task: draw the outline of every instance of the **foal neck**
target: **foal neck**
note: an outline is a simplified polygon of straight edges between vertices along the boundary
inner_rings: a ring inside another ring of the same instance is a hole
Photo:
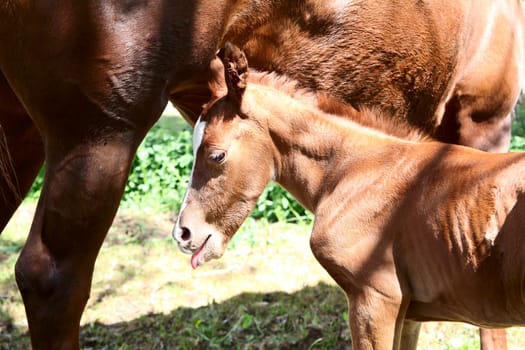
[[[271,86],[252,84],[250,89],[248,105],[253,106],[248,113],[257,114],[266,121],[275,150],[275,180],[290,192],[303,206],[314,212],[320,200],[337,185],[338,179],[345,177],[359,176],[359,172],[370,170],[360,164],[380,161],[387,151],[391,154],[392,147],[397,148],[405,141],[349,120],[359,118],[359,112],[349,106],[355,115],[342,117],[325,112],[320,107],[320,99],[318,95],[306,93],[293,94]]]

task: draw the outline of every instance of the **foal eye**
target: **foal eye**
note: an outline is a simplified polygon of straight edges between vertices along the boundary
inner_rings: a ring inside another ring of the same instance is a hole
[[[224,161],[226,156],[226,152],[222,151],[217,151],[219,152],[214,152],[209,155],[209,160],[215,163],[220,164]]]

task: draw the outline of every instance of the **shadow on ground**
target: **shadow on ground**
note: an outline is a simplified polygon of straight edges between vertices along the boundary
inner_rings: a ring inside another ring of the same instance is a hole
[[[306,287],[299,291],[290,294],[282,292],[266,293],[243,293],[221,303],[213,303],[204,307],[194,308],[179,307],[168,314],[147,314],[128,322],[109,324],[95,323],[84,325],[81,330],[81,349],[350,349],[350,337],[346,319],[346,300],[343,293],[336,287],[321,283],[313,287]],[[28,336],[15,327],[5,327],[0,338],[0,349],[29,349]]]

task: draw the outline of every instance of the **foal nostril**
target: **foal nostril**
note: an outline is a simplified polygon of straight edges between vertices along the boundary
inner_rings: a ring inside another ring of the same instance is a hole
[[[181,239],[184,241],[186,241],[190,239],[191,237],[191,231],[186,227],[181,227],[182,234],[181,235]]]

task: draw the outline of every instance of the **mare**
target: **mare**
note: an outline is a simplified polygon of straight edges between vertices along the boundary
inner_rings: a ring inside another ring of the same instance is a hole
[[[347,295],[353,350],[408,349],[405,336],[411,336],[414,321],[459,321],[485,327],[502,327],[525,324],[525,153],[492,154],[466,147],[434,141],[372,111],[355,109],[321,93],[307,92],[297,88],[297,84],[271,73],[248,72],[246,57],[237,47],[228,44],[220,54],[224,67],[224,76],[218,76],[211,85],[216,100],[206,106],[194,131],[194,163],[190,183],[173,234],[181,250],[192,255],[191,263],[194,268],[222,255],[227,244],[254,207],[265,186],[274,179],[316,215],[309,244],[316,258]],[[418,339],[411,337],[413,347]]]
[[[117,209],[137,146],[170,99],[192,125],[196,121],[202,106],[210,97],[206,83],[210,76],[209,63],[225,41],[231,41],[246,51],[253,67],[288,74],[305,87],[325,91],[350,104],[377,108],[442,140],[492,151],[507,150],[509,136],[510,114],[517,99],[522,79],[523,43],[523,16],[521,0],[349,0],[192,0],[107,1],[103,0],[5,0],[0,2],[0,147],[3,151],[0,166],[4,175],[0,177],[0,228],[4,226],[18,206],[45,160],[44,185],[27,241],[16,264],[15,275],[25,306],[33,349],[78,348],[79,322],[89,294],[95,260]]]

